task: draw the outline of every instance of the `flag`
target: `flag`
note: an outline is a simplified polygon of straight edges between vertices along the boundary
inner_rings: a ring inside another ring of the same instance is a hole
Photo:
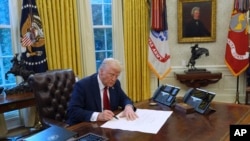
[[[167,19],[166,0],[151,0],[151,27],[149,35],[148,44],[148,63],[150,68],[157,77],[157,78],[161,80],[162,79],[169,73],[171,69],[170,66],[170,55],[168,43],[168,32]]]
[[[21,41],[23,47],[30,46],[31,46],[33,42],[32,41],[30,38],[30,35],[28,31],[24,36]]]
[[[22,60],[23,60],[27,70],[31,70],[35,72],[35,73],[44,72],[48,70],[47,62],[46,58],[45,45],[44,33],[43,31],[42,24],[38,11],[35,0],[23,0],[21,17],[20,28],[20,34],[22,49]]]
[[[249,65],[249,61],[248,44],[248,28],[246,13],[239,12],[239,11],[234,9],[232,12],[231,19],[229,27],[228,36],[226,47],[225,58],[225,62],[227,66],[231,72],[234,76],[238,76],[239,75],[247,69]]]

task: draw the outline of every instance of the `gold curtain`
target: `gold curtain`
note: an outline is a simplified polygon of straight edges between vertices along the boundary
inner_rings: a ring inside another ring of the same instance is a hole
[[[76,0],[36,0],[37,5],[41,20],[43,24],[43,28],[45,36],[45,44],[49,70],[58,69],[66,69],[70,68],[70,69],[74,70],[75,74],[81,78],[83,74],[82,70],[82,66],[79,36],[77,9]]]
[[[148,56],[147,54],[148,50],[147,46],[149,34],[149,14],[148,5],[146,0],[124,0],[123,2],[124,32],[124,46],[125,54],[127,85],[127,91],[128,95],[133,101],[138,102],[150,98],[151,95],[150,90],[150,80],[149,69],[147,64]]]

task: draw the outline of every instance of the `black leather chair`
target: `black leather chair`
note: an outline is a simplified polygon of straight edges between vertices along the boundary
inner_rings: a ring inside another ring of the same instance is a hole
[[[74,72],[70,69],[63,69],[61,70],[53,70],[41,73],[37,73],[30,76],[29,77],[28,82],[30,86],[33,90],[35,97],[37,108],[39,114],[39,118],[41,122],[43,127],[47,127],[53,125],[61,126],[62,127],[66,127],[68,126],[65,121],[66,121],[66,115],[69,99],[70,99],[72,90],[75,83],[75,76]]]

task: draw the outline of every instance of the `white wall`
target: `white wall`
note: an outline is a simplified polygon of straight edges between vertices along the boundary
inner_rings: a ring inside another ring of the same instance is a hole
[[[199,43],[199,47],[203,47],[208,49],[210,54],[207,57],[203,56],[196,61],[196,68],[205,68],[210,71],[215,71],[222,72],[222,79],[218,82],[216,84],[212,84],[208,86],[203,88],[209,91],[215,92],[216,94],[215,101],[230,102],[235,102],[236,91],[237,77],[232,76],[232,75],[229,71],[224,62],[226,43],[227,37],[230,18],[234,0],[217,0],[216,13],[217,18],[216,19],[216,42]],[[177,72],[182,72],[188,69],[183,65],[183,61],[188,61],[191,55],[191,51],[190,47],[194,45],[194,43],[178,43],[178,34],[177,29],[178,31],[177,16],[177,0],[167,0],[167,11],[169,31],[169,43],[170,49],[172,70],[170,74],[166,78],[159,83],[164,84],[170,84],[175,85],[181,87],[181,90],[178,95],[180,96],[185,94],[185,92],[189,88],[182,84],[175,78],[174,73]],[[244,91],[245,87],[245,76],[243,73],[239,78],[239,87],[240,103],[244,103],[245,93]],[[152,94],[157,87],[157,80],[152,73],[151,84],[151,88]]]

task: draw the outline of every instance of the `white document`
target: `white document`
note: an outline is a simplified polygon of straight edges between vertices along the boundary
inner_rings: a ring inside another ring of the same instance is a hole
[[[158,134],[157,133],[162,126],[170,116],[172,113],[172,111],[163,111],[157,110],[141,109],[137,109],[136,112],[139,118],[135,119],[137,120],[129,121],[125,119],[127,118],[120,118],[121,113],[116,116],[120,119],[117,119],[113,118],[112,120],[108,121],[101,126],[101,127],[106,128],[119,129],[123,130],[136,131],[148,133]]]

